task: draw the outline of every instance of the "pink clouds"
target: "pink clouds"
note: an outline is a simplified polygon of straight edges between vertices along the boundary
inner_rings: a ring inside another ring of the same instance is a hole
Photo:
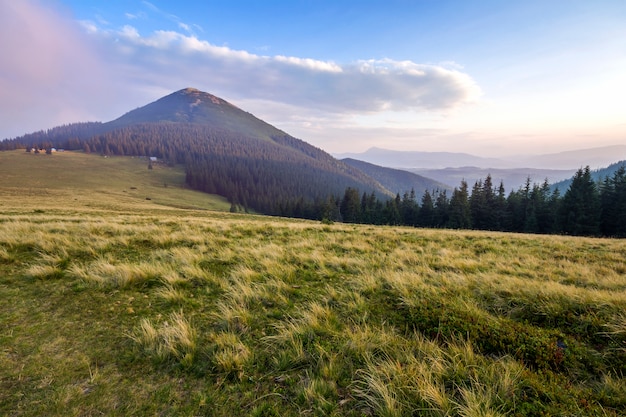
[[[102,93],[100,79],[103,73],[100,69],[99,59],[93,52],[81,28],[68,16],[37,1],[31,0],[13,1],[0,1],[0,53],[3,58],[0,67],[0,89],[2,96],[0,107],[3,129],[0,133],[1,138],[83,119],[92,116],[88,103],[89,98],[93,99],[94,94]]]
[[[316,114],[324,120],[336,119],[336,115],[374,114],[391,111],[444,112],[476,99],[481,90],[470,76],[458,70],[435,65],[385,59],[338,63],[302,57],[258,55],[250,52],[217,45],[193,35],[160,30],[145,35],[129,24],[118,28],[102,28],[93,22],[76,22],[71,16],[35,0],[0,3],[0,52],[4,58],[0,68],[2,128],[0,139],[66,123],[89,120],[108,121],[137,106],[142,105],[185,86],[191,86],[222,96],[228,100],[264,101],[278,108],[292,109],[282,119],[298,114]]]

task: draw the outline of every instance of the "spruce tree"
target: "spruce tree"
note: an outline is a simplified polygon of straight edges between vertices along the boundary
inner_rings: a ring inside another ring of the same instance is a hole
[[[449,217],[447,227],[458,229],[466,229],[471,228],[471,218],[469,202],[468,183],[462,179],[460,188],[455,188],[451,197],[449,207]]]
[[[562,231],[567,234],[592,236],[600,234],[600,199],[597,187],[591,176],[590,169],[588,165],[585,169],[579,169],[573,177],[572,182],[569,188],[566,192],[561,203],[560,218]]]

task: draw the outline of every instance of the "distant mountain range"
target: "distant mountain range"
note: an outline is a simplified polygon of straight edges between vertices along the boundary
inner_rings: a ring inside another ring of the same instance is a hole
[[[423,195],[425,191],[431,191],[436,190],[443,191],[445,190],[451,192],[454,188],[446,184],[418,174],[403,170],[388,168],[349,158],[346,158],[341,161],[360,170],[368,175],[377,181],[387,189],[394,193],[401,194],[414,190],[417,196]]]
[[[364,161],[374,164],[394,168],[414,170],[427,170],[451,168],[468,167],[509,169],[518,168],[531,168],[545,170],[564,170],[573,171],[588,165],[593,169],[607,166],[618,160],[626,159],[626,145],[615,145],[549,154],[529,155],[512,155],[501,158],[486,158],[464,153],[442,152],[402,151],[391,150],[373,147],[362,153],[338,153],[333,155],[340,159],[350,158]]]
[[[607,177],[612,178],[616,171],[621,167],[626,167],[626,160],[623,160],[610,165],[607,167],[591,171],[591,175],[592,179],[598,183],[602,183]],[[568,177],[567,179],[557,182],[551,184],[551,189],[558,189],[562,196],[566,192],[572,182],[572,177]]]
[[[495,185],[503,182],[507,191],[515,190],[524,185],[528,178],[534,183],[541,183],[547,179],[550,184],[570,179],[577,169],[588,165],[592,168],[605,167],[621,159],[626,159],[626,144],[594,148],[541,155],[520,155],[503,158],[486,158],[464,153],[407,151],[398,151],[373,147],[362,153],[341,153],[333,155],[345,161],[358,160],[372,164],[411,172],[451,187],[458,187],[461,181],[464,180],[470,185],[490,174]]]
[[[626,145],[614,145],[612,146],[607,146],[568,151],[556,153],[537,155],[523,155],[507,157],[507,160],[515,162],[518,166],[522,165],[526,167],[544,169],[556,169],[561,170],[568,169],[572,169],[576,170],[588,166],[592,169],[599,169],[605,167],[618,161],[626,159]]]
[[[496,158],[485,158],[464,153],[440,152],[399,151],[373,147],[362,153],[338,153],[333,155],[337,158],[342,159],[350,158],[363,161],[376,165],[399,169],[441,169],[449,167],[471,166],[486,167],[510,167],[510,163]]]
[[[492,182],[497,186],[502,182],[508,192],[516,190],[525,185],[526,181],[530,178],[531,184],[542,183],[547,179],[550,184],[572,177],[576,170],[555,170],[528,168],[515,168],[509,169],[489,168],[467,167],[460,167],[456,168],[434,169],[414,169],[410,171],[415,173],[449,185],[457,188],[464,179],[470,187],[479,180],[484,179],[491,174]]]

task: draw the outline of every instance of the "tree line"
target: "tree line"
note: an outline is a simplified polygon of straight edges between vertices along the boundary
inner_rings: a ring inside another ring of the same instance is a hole
[[[564,195],[552,190],[549,183],[534,184],[528,179],[525,185],[507,195],[503,184],[494,185],[490,176],[478,181],[471,187],[464,181],[450,193],[443,190],[431,190],[418,197],[413,190],[392,197],[373,191],[375,187],[363,173],[334,159],[320,150],[286,134],[266,140],[259,140],[211,126],[181,123],[145,123],[108,130],[100,123],[79,123],[59,127],[0,142],[0,150],[56,147],[110,155],[155,156],[171,164],[184,164],[187,184],[193,189],[225,196],[231,203],[233,211],[250,211],[271,215],[353,223],[536,233],[626,237],[626,178],[624,163],[613,174],[596,183],[588,167],[577,171]]]
[[[474,184],[471,190],[465,180],[449,194],[444,190],[426,191],[419,200],[414,190],[397,195],[391,199],[377,197],[375,193],[360,192],[354,188],[347,188],[341,197],[331,197],[309,203],[302,201],[285,207],[283,215],[333,221],[382,225],[398,225],[435,228],[468,229],[545,234],[562,234],[584,236],[626,237],[626,169],[623,163],[612,175],[599,182],[594,181],[588,166],[576,172],[568,189],[562,196],[558,190],[553,190],[547,180],[540,184],[532,183],[528,178],[525,185],[507,195],[503,183],[494,186],[490,175]]]

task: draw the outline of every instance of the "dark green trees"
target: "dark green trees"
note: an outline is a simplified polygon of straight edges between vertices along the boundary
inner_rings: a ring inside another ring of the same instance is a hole
[[[600,186],[601,196],[600,200],[601,204],[601,217],[600,228],[603,235],[607,236],[626,237],[626,167],[622,164],[612,177],[606,177]]]
[[[468,229],[472,227],[469,199],[468,185],[466,181],[462,180],[460,188],[455,188],[450,201],[448,227],[456,229]]]
[[[500,217],[498,201],[496,192],[493,187],[491,175],[487,175],[484,181],[480,180],[473,187],[471,196],[469,200],[473,227],[477,229],[486,230],[501,230],[499,222]]]
[[[551,192],[549,184],[546,179],[542,185],[532,184],[529,177],[524,186],[518,190],[510,193],[507,199],[506,217],[504,230],[517,232],[534,233],[556,233],[559,229],[557,222],[558,207],[560,202],[558,190]]]
[[[342,216],[344,222],[349,223],[361,223],[361,199],[358,190],[350,187],[348,187],[345,191],[340,207]]]
[[[600,234],[600,225],[601,213],[600,196],[596,185],[592,178],[589,166],[578,170],[574,176],[571,184],[564,196],[562,200],[559,215],[561,230],[565,234],[594,236]]]

